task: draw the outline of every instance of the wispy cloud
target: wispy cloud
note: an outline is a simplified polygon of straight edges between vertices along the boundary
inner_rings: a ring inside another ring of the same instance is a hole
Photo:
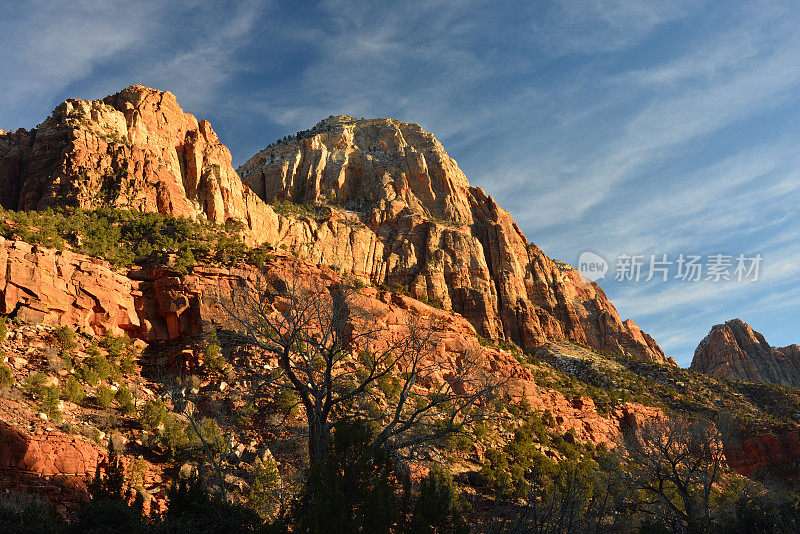
[[[0,4],[1,71],[15,75],[0,77],[0,127],[30,126],[65,96],[100,97],[137,81],[173,91],[187,110],[210,118],[239,163],[276,138],[309,127],[331,113],[393,117],[420,124],[437,135],[474,184],[482,186],[512,213],[529,238],[554,256],[570,261],[587,248],[609,256],[621,253],[762,253],[764,276],[757,284],[602,284],[622,313],[634,319],[685,364],[710,326],[736,315],[759,324],[769,339],[792,335],[787,321],[798,319],[800,295],[790,282],[800,274],[800,228],[795,208],[800,198],[800,145],[798,96],[800,92],[800,18],[791,2],[730,3],[586,0],[495,3],[477,0],[395,3],[331,0],[306,5],[250,0],[219,3],[138,1],[107,4],[83,0],[64,10],[59,3],[40,1]]]
[[[117,4],[88,2],[78,2],[68,7],[61,2],[36,0],[29,2],[5,2],[0,5],[0,33],[3,44],[3,53],[0,57],[0,88],[4,101],[14,103],[0,112],[0,117],[6,128],[20,126],[13,123],[36,107],[40,116],[48,111],[47,106],[58,92],[78,79],[89,75],[96,64],[132,47],[142,40],[154,37],[149,33],[147,22],[152,15],[153,6],[142,2],[122,2]],[[124,18],[124,24],[113,23]]]
[[[68,9],[61,2],[39,1],[0,4],[0,28],[4,52],[0,58],[0,71],[15,75],[0,77],[0,90],[5,101],[15,103],[0,110],[0,121],[6,129],[29,125],[45,117],[51,105],[66,97],[98,98],[119,90],[132,83],[143,83],[162,89],[172,90],[186,107],[212,106],[215,100],[225,100],[219,90],[231,76],[245,68],[235,57],[269,3],[250,0],[230,6],[200,3],[194,0],[167,3],[152,1],[95,2],[87,0],[71,4]]]
[[[620,50],[638,43],[661,25],[685,16],[695,8],[698,3],[680,1],[670,2],[662,2],[650,0],[586,0],[582,1],[558,2],[538,2],[533,10],[533,37],[544,51],[553,56],[572,54],[595,54]]]

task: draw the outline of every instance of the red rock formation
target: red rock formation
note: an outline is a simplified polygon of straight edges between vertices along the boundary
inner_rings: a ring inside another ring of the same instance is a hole
[[[230,219],[238,220],[257,233],[261,225],[274,222],[274,214],[250,190],[243,186],[231,165],[231,153],[219,141],[210,124],[182,111],[173,94],[139,86],[132,86],[101,101],[68,100],[57,107],[51,116],[34,130],[0,133],[0,202],[5,209],[27,210],[59,205],[69,205],[90,208],[109,205],[223,223]]]
[[[0,314],[14,314],[21,320],[54,325],[65,324],[101,334],[107,330],[118,335],[123,329],[130,332],[137,331],[141,325],[135,304],[136,288],[129,278],[112,270],[106,262],[68,251],[59,252],[52,249],[37,247],[21,241],[10,241],[0,238]]]
[[[360,219],[366,226],[307,222],[309,239],[287,229],[282,240],[303,247],[314,260],[329,263],[372,281],[407,284],[416,296],[440,302],[465,316],[483,336],[511,340],[528,350],[548,340],[570,340],[618,353],[667,364],[667,360],[656,342],[631,322],[623,322],[598,285],[582,280],[577,271],[560,268],[537,247],[529,243],[508,213],[480,188],[470,187],[463,173],[435,138],[415,124],[407,124],[391,119],[356,120],[351,117],[331,117],[298,137],[269,146],[238,169],[245,183],[267,201],[287,199],[297,203],[330,202],[361,213]]]
[[[0,204],[9,209],[30,209],[63,204],[92,208],[109,205],[223,223],[230,220],[243,222],[248,243],[271,242],[293,248],[315,262],[329,264],[370,282],[409,285],[415,296],[442,303],[465,316],[484,337],[512,340],[528,350],[548,340],[565,339],[657,362],[668,362],[656,343],[629,321],[623,322],[598,285],[582,281],[577,272],[557,265],[527,240],[510,216],[479,188],[473,188],[436,139],[418,126],[387,119],[360,121],[342,117],[329,118],[304,137],[269,147],[240,168],[247,184],[267,200],[286,197],[302,203],[327,199],[362,213],[333,210],[304,217],[281,217],[240,181],[231,166],[231,157],[208,123],[183,112],[172,94],[134,85],[101,101],[67,100],[35,130],[0,134]],[[181,310],[163,311],[179,315]]]
[[[800,348],[796,345],[780,348],[771,347],[760,333],[753,330],[750,326],[739,319],[734,319],[723,324],[715,325],[706,338],[701,341],[696,350],[690,368],[709,375],[758,382],[768,382],[791,386],[800,387]]]
[[[97,465],[104,458],[98,447],[94,446],[86,439],[53,431],[37,436],[27,435],[20,430],[0,424],[0,468],[13,468],[43,476],[64,475],[73,475],[83,477],[93,476]]]
[[[783,428],[778,427],[765,431],[753,431],[751,436],[737,441],[731,440],[725,443],[725,454],[729,465],[742,475],[750,477],[770,474],[790,478],[796,481],[798,477],[796,471],[795,464],[800,451],[800,433],[795,427]]]

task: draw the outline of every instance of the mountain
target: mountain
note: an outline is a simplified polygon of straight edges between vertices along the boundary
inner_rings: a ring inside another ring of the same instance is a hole
[[[265,207],[241,182],[232,167],[230,152],[219,140],[208,122],[183,112],[173,94],[136,85],[102,100],[90,101],[70,99],[60,104],[44,122],[30,131],[20,130],[0,135],[0,202],[5,209],[26,210],[68,205],[88,209],[109,206],[224,223],[230,219],[243,221],[251,228],[268,219]]]
[[[231,166],[230,151],[220,143],[210,124],[182,111],[173,94],[135,85],[99,101],[66,100],[37,129],[0,133],[0,202],[5,209],[24,210],[73,205],[86,209],[109,206],[225,224],[239,222],[247,243],[280,245],[310,260],[371,283],[403,289],[415,297],[461,313],[483,337],[513,342],[528,351],[549,340],[569,340],[610,352],[661,363],[671,363],[655,341],[630,320],[623,321],[600,287],[582,279],[577,271],[552,260],[526,238],[507,212],[480,188],[470,187],[467,179],[434,136],[417,126],[390,119],[359,120],[343,116],[329,117],[310,130],[267,147],[238,169],[241,181]],[[280,201],[274,208],[266,203]]]
[[[316,258],[373,281],[407,286],[416,297],[439,303],[465,316],[484,337],[512,341],[528,351],[548,340],[571,340],[602,350],[667,364],[668,360],[656,342],[630,321],[623,322],[599,286],[583,280],[577,271],[552,260],[526,238],[511,216],[480,188],[470,186],[465,175],[432,134],[422,130],[420,126],[391,119],[357,119],[346,116],[331,116],[310,129],[267,147],[238,169],[243,181],[265,201],[304,204],[327,203],[357,213],[365,228],[319,228]]]
[[[771,350],[762,337],[739,320],[717,326],[699,348],[692,369],[679,369],[636,324],[621,319],[600,288],[530,243],[506,211],[468,180],[434,136],[415,125],[392,120],[332,116],[311,129],[270,145],[237,170],[208,123],[183,112],[172,94],[134,85],[100,101],[67,100],[34,131],[0,132],[0,419],[0,487],[44,493],[71,518],[86,498],[85,483],[108,463],[107,448],[113,442],[147,511],[163,512],[171,483],[203,466],[189,414],[200,414],[202,431],[221,436],[216,418],[223,422],[229,450],[218,464],[235,502],[249,501],[260,467],[272,462],[287,481],[304,471],[309,419],[283,391],[260,387],[280,364],[273,354],[239,345],[218,297],[267,279],[263,309],[279,314],[287,289],[299,282],[318,283],[327,290],[348,286],[358,293],[359,305],[373,313],[376,343],[391,342],[407,324],[421,318],[435,326],[435,352],[430,378],[414,385],[421,397],[437,398],[442,382],[464,367],[482,376],[508,380],[490,408],[498,417],[465,431],[464,438],[439,443],[408,466],[416,482],[432,464],[444,465],[460,486],[482,499],[490,496],[487,476],[533,473],[530,466],[555,467],[566,458],[600,468],[607,449],[621,445],[623,432],[676,414],[720,423],[727,473],[792,481],[800,445],[800,389],[749,381],[756,375],[795,381],[798,346]],[[378,409],[387,407],[395,382],[378,383]]]
[[[800,387],[800,348],[797,344],[784,347],[771,347],[760,333],[753,330],[751,326],[738,319],[733,319],[723,324],[715,325],[707,336],[701,341],[696,350],[690,368],[709,375],[756,382],[772,383],[796,387]]]

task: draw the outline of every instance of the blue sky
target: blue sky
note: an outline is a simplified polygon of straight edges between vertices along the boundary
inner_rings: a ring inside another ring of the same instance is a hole
[[[776,345],[799,343],[800,295],[800,226],[796,208],[800,195],[800,15],[791,2],[666,2],[649,0],[542,2],[314,2],[72,2],[69,9],[59,2],[0,0],[0,96],[0,128],[33,127],[66,97],[101,98],[135,82],[173,91],[186,110],[210,120],[238,164],[277,138],[310,127],[327,115],[387,116],[418,123],[437,136],[474,185],[482,186],[509,210],[529,238],[552,256],[574,264],[585,249],[599,253],[613,263],[618,254],[698,254],[763,255],[758,282],[615,282],[612,274],[600,283],[624,317],[632,318],[684,367],[712,325],[738,316]]]

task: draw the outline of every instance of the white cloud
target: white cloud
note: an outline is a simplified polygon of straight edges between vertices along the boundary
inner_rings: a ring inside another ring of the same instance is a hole
[[[573,54],[594,54],[614,51],[632,46],[663,24],[685,16],[699,3],[687,2],[664,2],[649,0],[583,0],[585,1],[541,2],[534,11],[533,29],[535,38],[543,51],[554,56]]]
[[[4,101],[15,104],[0,113],[0,120],[11,122],[20,116],[14,111],[24,108],[40,107],[72,82],[91,73],[95,64],[131,47],[144,38],[148,38],[147,22],[153,13],[153,6],[138,2],[104,3],[78,2],[68,7],[61,3],[48,0],[3,4],[4,16],[0,16],[0,34],[3,40],[3,53],[0,57],[0,69],[4,74],[0,79],[0,88]],[[5,128],[21,126],[10,123]],[[42,116],[48,110],[40,109]]]
[[[7,130],[22,126],[30,127],[47,115],[48,107],[67,97],[98,98],[117,91],[133,83],[143,83],[175,93],[183,105],[190,107],[210,106],[220,96],[219,89],[230,76],[244,68],[234,57],[268,3],[250,0],[228,7],[189,0],[169,3],[154,1],[125,1],[116,3],[83,1],[66,6],[61,2],[39,0],[10,6],[6,2],[1,9],[9,12],[0,14],[0,32],[3,42],[3,54],[0,58],[0,71],[14,75],[0,77],[0,90],[5,102],[13,103],[0,111],[0,122]],[[64,91],[75,86],[81,86],[80,92],[63,95]]]

